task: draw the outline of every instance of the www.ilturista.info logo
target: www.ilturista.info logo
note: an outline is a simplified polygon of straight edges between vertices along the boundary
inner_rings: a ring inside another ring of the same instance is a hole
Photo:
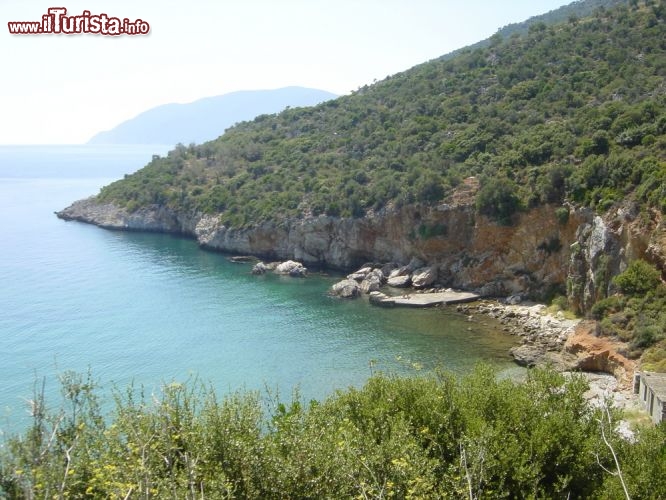
[[[48,9],[48,13],[43,15],[41,21],[22,21],[8,22],[9,33],[20,35],[55,34],[92,34],[112,36],[127,35],[147,35],[150,31],[149,23],[140,19],[132,21],[126,18],[111,17],[106,14],[93,15],[90,11],[84,10],[81,15],[68,16],[66,7],[52,7]]]

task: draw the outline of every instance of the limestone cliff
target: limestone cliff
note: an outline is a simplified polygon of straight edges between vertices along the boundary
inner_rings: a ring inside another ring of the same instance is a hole
[[[666,231],[659,213],[643,214],[629,204],[618,207],[601,217],[589,209],[570,209],[568,218],[558,220],[553,206],[542,206],[516,215],[512,225],[504,226],[478,214],[467,199],[452,199],[450,203],[431,207],[409,206],[370,214],[363,218],[309,217],[285,220],[280,223],[265,223],[242,229],[225,227],[218,216],[198,213],[182,214],[156,204],[131,213],[112,204],[100,204],[92,198],[76,202],[57,214],[60,218],[86,222],[112,229],[180,233],[195,238],[203,247],[226,252],[249,254],[276,260],[295,259],[309,265],[349,270],[367,262],[393,262],[405,264],[415,259],[425,265],[436,267],[441,285],[476,291],[489,296],[523,294],[538,298],[545,296],[551,290],[567,286],[570,302],[580,311],[587,311],[596,299],[613,292],[611,278],[625,268],[628,261],[639,257],[649,259],[661,269],[666,269]]]
[[[570,257],[567,287],[569,300],[574,310],[581,312],[588,311],[595,301],[611,294],[615,291],[612,282],[612,277],[622,272],[630,261],[640,258],[650,261],[664,272],[666,268],[666,230],[660,212],[641,213],[634,204],[627,202],[613,209],[602,216],[594,215],[590,212],[583,223],[578,227],[575,240],[570,247]]]

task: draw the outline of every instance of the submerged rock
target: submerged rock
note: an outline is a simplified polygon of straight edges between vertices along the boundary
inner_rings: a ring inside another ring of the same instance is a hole
[[[252,256],[248,256],[242,255],[244,256],[235,256],[229,257],[229,261],[233,263],[248,263],[256,260],[256,258]]]
[[[377,305],[385,307],[391,307],[395,304],[387,300],[389,296],[381,292],[377,291],[372,291],[369,295],[369,300],[371,304]]]

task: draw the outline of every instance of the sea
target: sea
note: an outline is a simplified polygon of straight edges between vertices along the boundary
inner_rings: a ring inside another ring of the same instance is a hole
[[[340,276],[317,272],[304,279],[268,275],[251,276],[251,264],[232,263],[227,255],[200,249],[194,240],[170,235],[112,231],[77,222],[63,222],[53,214],[76,200],[97,194],[103,186],[141,168],[156,154],[166,154],[169,146],[0,146],[0,435],[20,427],[28,417],[28,403],[43,383],[50,403],[57,404],[59,375],[67,372],[90,373],[100,387],[101,400],[110,402],[112,391],[132,385],[157,394],[165,383],[196,381],[212,386],[220,395],[238,391],[256,391],[288,401],[296,390],[304,400],[323,399],[342,389],[362,386],[374,372],[395,375],[414,374],[441,369],[464,375],[481,361],[495,364],[499,370],[513,370],[508,350],[516,342],[488,317],[471,321],[453,308],[421,310],[376,308],[363,299],[350,301],[332,298],[326,292]]]

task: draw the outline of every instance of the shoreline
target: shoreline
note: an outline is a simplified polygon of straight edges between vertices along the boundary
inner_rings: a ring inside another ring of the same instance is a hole
[[[455,306],[458,312],[469,315],[473,321],[475,315],[489,316],[499,321],[506,333],[520,337],[520,344],[510,350],[516,364],[528,367],[549,365],[567,376],[580,373],[590,385],[585,397],[592,406],[600,406],[607,400],[613,406],[628,412],[640,411],[644,412],[638,397],[633,391],[631,380],[633,373],[619,372],[626,376],[618,376],[618,371],[602,370],[588,370],[584,369],[587,354],[576,351],[574,339],[591,332],[580,332],[591,327],[590,322],[580,318],[568,319],[562,311],[552,314],[544,304],[525,302],[518,304],[508,304],[500,299],[483,299],[477,302]],[[634,435],[625,419],[618,423],[619,430],[629,439]],[[613,345],[609,339],[608,344]],[[598,339],[602,342],[606,339]]]

